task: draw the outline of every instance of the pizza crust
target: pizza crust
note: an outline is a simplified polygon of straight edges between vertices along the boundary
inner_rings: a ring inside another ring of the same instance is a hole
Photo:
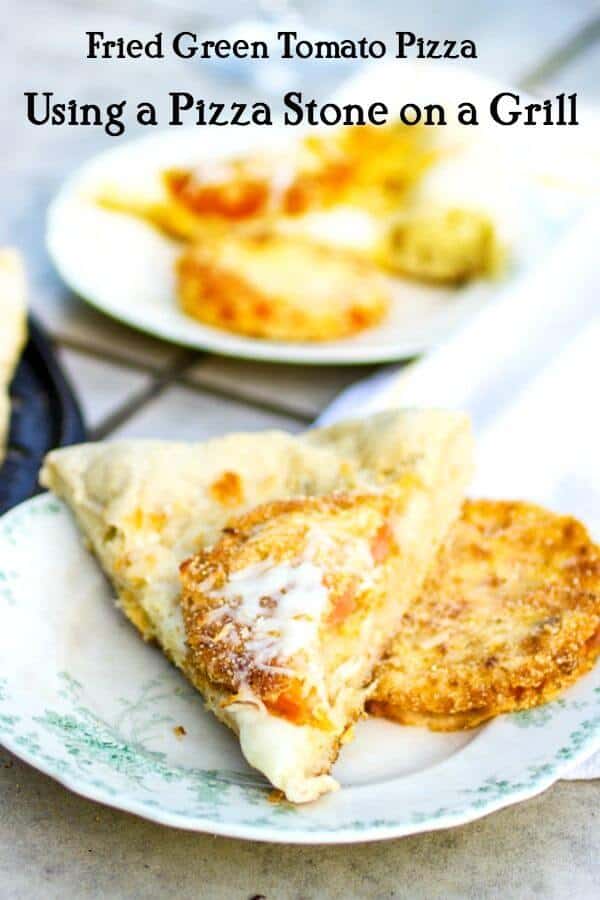
[[[24,270],[20,257],[16,251],[5,249],[0,251],[0,321],[2,325],[0,332],[0,464],[4,458],[10,418],[10,405],[9,388],[17,362],[26,339],[26,323],[25,282]]]

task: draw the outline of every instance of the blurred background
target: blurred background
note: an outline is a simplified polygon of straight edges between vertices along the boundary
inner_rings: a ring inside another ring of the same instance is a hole
[[[419,3],[384,0],[367,4],[317,0],[293,3],[269,0],[259,3],[225,0],[219,4],[178,0],[25,0],[4,4],[0,35],[0,76],[3,96],[0,112],[0,190],[2,198],[0,244],[15,244],[25,253],[31,284],[31,304],[60,346],[62,359],[77,385],[92,435],[103,436],[126,424],[129,434],[163,431],[176,420],[181,438],[181,422],[203,417],[208,431],[275,423],[297,428],[312,420],[342,387],[366,372],[353,369],[301,370],[268,365],[240,363],[182,350],[136,333],[85,307],[63,286],[51,267],[44,248],[45,212],[49,201],[65,177],[94,153],[136,137],[144,130],[129,121],[125,138],[111,138],[100,128],[34,127],[26,122],[24,91],[54,91],[58,102],[71,98],[104,104],[127,97],[130,104],[146,98],[162,105],[169,90],[186,90],[198,97],[217,100],[269,98],[270,80],[278,93],[281,71],[255,68],[251,82],[248,68],[229,61],[181,60],[169,54],[164,60],[86,60],[86,31],[101,30],[108,36],[149,39],[159,30],[169,34],[185,29],[196,32],[199,38],[226,35],[230,27],[250,31],[249,21],[274,31],[281,26],[338,37],[390,38],[395,30],[410,30],[425,37],[475,40],[479,58],[458,63],[538,94],[578,91],[582,107],[600,101],[600,13],[597,0],[507,0],[501,4],[474,0]],[[321,61],[294,73],[294,86],[324,97],[346,71],[344,65]],[[169,423],[165,422],[157,397],[169,396]]]

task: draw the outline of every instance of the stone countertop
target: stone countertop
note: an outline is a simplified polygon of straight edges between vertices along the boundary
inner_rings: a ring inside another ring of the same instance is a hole
[[[576,898],[580,900],[597,897],[600,880],[600,781],[559,783],[539,797],[458,828],[377,843],[342,846],[286,846],[239,841],[167,828],[81,798],[0,750],[0,897],[15,900],[23,898],[147,898],[248,900],[259,895],[271,900],[347,900],[351,898],[428,898],[479,900],[483,898]]]

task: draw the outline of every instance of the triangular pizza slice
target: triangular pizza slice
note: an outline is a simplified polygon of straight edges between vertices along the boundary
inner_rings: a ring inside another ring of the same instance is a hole
[[[46,461],[40,480],[70,504],[96,555],[116,587],[121,607],[146,638],[154,638],[197,687],[217,716],[238,733],[244,756],[293,802],[308,801],[337,786],[329,773],[340,746],[363,709],[365,693],[408,603],[416,596],[441,540],[457,514],[471,467],[471,439],[467,419],[460,414],[437,411],[385,412],[359,422],[348,422],[295,437],[282,433],[234,435],[195,445],[143,441],[88,445],[52,452]]]

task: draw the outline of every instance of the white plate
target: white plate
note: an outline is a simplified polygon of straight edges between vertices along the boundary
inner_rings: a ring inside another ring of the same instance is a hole
[[[9,750],[81,795],[167,825],[256,840],[301,843],[337,843],[376,840],[461,824],[541,792],[572,766],[600,748],[600,666],[555,702],[525,713],[502,717],[472,732],[443,735],[374,720],[359,724],[355,741],[345,747],[334,772],[343,789],[312,804],[299,807],[270,801],[267,783],[245,764],[234,736],[203,709],[201,700],[156,648],[144,644],[123,616],[115,610],[109,587],[92,557],[87,553],[65,505],[44,494],[16,508],[0,520],[0,601],[4,612],[0,640],[0,739]],[[177,738],[173,728],[184,726],[187,735]]]
[[[585,196],[556,204],[556,179],[537,180],[541,159],[547,161],[548,152],[534,153],[536,136],[504,128],[458,128],[450,125],[437,131],[437,140],[453,148],[452,161],[437,167],[428,178],[426,190],[435,199],[474,204],[489,211],[512,249],[512,270],[496,284],[481,281],[456,290],[421,285],[407,281],[394,280],[392,309],[383,323],[354,337],[325,343],[299,343],[248,338],[203,325],[179,311],[175,295],[173,263],[179,249],[146,224],[134,218],[100,209],[92,200],[99,187],[122,185],[128,192],[155,182],[159,171],[166,166],[193,164],[202,158],[216,158],[298,139],[301,130],[277,125],[270,127],[176,129],[124,144],[93,159],[68,180],[50,207],[47,237],[49,251],[63,279],[82,298],[114,318],[169,341],[236,357],[310,364],[370,363],[409,357],[441,341],[461,321],[521,275],[546,254]],[[431,68],[405,62],[379,65],[367,70],[337,93],[337,100],[385,99],[392,111],[403,101],[440,99],[453,111],[457,99],[480,97],[482,107],[499,86],[458,69]],[[566,159],[558,163],[558,170],[569,168]]]

